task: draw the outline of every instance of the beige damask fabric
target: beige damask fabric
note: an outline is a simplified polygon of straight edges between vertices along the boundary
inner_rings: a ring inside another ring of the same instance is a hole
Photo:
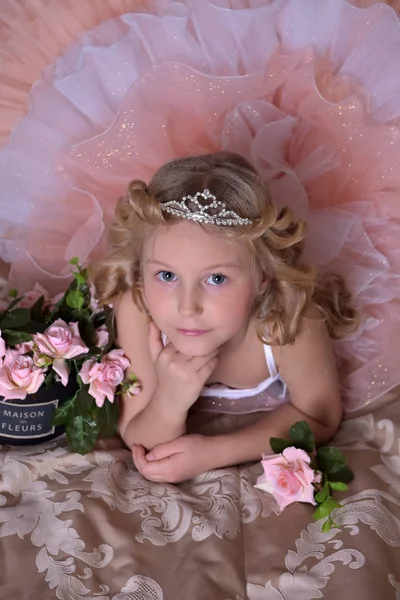
[[[299,504],[290,506],[279,516],[271,496],[252,487],[261,470],[258,464],[214,471],[179,486],[150,483],[141,477],[133,466],[130,454],[116,439],[86,457],[69,452],[64,441],[29,448],[3,447],[0,451],[0,600],[240,600],[310,600],[314,598],[380,600],[400,600],[400,403],[396,393],[373,412],[345,422],[334,441],[346,454],[356,477],[349,491],[343,495],[343,507],[337,511],[336,520],[343,528],[321,534],[321,523],[312,521],[312,506]],[[217,430],[232,426],[231,417],[217,417],[207,426]]]

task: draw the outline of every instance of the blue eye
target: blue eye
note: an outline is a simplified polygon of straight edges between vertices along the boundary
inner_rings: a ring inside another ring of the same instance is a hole
[[[171,282],[176,281],[177,277],[176,276],[173,272],[167,271],[160,271],[160,272],[156,274],[157,278],[161,281],[166,283],[170,283]]]
[[[219,286],[223,284],[227,281],[227,277],[226,277],[220,273],[216,273],[212,275],[207,279],[207,283],[214,286]]]

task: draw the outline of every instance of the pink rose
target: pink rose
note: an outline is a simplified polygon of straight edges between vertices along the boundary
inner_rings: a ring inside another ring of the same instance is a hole
[[[135,382],[133,382],[128,388],[125,393],[130,397],[140,394],[142,390],[142,388],[141,384],[137,381]]]
[[[78,323],[74,322],[68,324],[61,319],[57,319],[51,326],[47,328],[45,332],[36,334],[33,338],[39,352],[56,359],[70,359],[82,354],[87,353],[89,349],[82,340],[79,333]]]
[[[1,329],[0,332],[0,358],[1,360],[4,356],[6,352],[6,344],[4,340],[1,336]]]
[[[50,309],[53,310],[57,304],[61,299],[64,295],[66,293],[59,293],[50,299]]]
[[[310,466],[310,456],[304,451],[294,447],[287,447],[281,455],[267,456],[263,456],[261,463],[265,473],[259,477],[255,486],[257,488],[272,494],[276,500],[281,511],[287,506],[295,501],[306,502],[315,505],[313,484],[315,475],[314,471]]]
[[[100,306],[96,297],[96,291],[93,285],[91,285],[89,289],[90,295],[90,301],[89,306],[93,313],[95,314],[101,311],[102,310]]]
[[[109,334],[107,329],[105,325],[100,326],[96,331],[97,335],[97,338],[96,345],[101,348],[107,345],[109,341]]]
[[[49,299],[48,293],[41,285],[37,283],[34,285],[34,289],[24,294],[22,299],[17,306],[20,308],[31,308],[37,301],[41,296],[44,296],[45,305],[48,303]]]
[[[314,483],[321,483],[322,481],[322,472],[320,471],[315,471],[314,476]]]
[[[18,352],[20,354],[26,354],[32,352],[34,343],[32,342],[34,341],[28,341],[30,342],[25,342],[18,344],[15,348]]]
[[[32,357],[21,354],[15,350],[8,350],[5,355],[3,363],[0,369],[0,393],[6,400],[15,399],[25,399],[27,395],[37,392],[43,383],[45,378],[45,370],[35,366]]]
[[[109,352],[102,357],[101,362],[96,362],[96,359],[89,359],[83,365],[79,374],[84,384],[90,384],[89,393],[96,399],[96,404],[100,407],[103,405],[106,398],[113,403],[116,388],[123,382],[125,370],[129,367],[130,363],[128,359],[124,356],[123,350],[116,349]]]
[[[40,359],[40,354],[53,358],[53,368],[59,376],[63,385],[67,385],[69,372],[65,359],[70,359],[82,354],[86,354],[89,350],[82,340],[79,333],[78,323],[74,322],[69,324],[65,323],[62,319],[57,319],[43,334],[39,333],[33,336],[36,349],[36,364]]]
[[[43,354],[33,353],[33,358],[34,364],[38,367],[46,368],[52,365],[53,363],[53,359]]]

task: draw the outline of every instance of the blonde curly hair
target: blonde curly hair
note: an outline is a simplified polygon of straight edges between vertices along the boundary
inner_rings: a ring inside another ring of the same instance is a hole
[[[124,195],[118,200],[114,221],[109,231],[110,249],[107,257],[90,266],[90,275],[100,304],[113,302],[120,293],[131,288],[135,303],[143,310],[141,260],[142,245],[145,235],[152,229],[175,221],[179,218],[161,210],[161,204],[207,189],[226,204],[227,208],[252,221],[250,225],[230,226],[200,225],[209,231],[233,238],[246,239],[253,253],[262,278],[270,282],[263,295],[255,299],[253,311],[260,324],[260,339],[269,344],[285,345],[294,342],[298,330],[300,317],[312,303],[318,307],[332,338],[343,338],[354,332],[358,324],[358,318],[351,294],[342,278],[336,274],[320,275],[314,266],[302,260],[303,242],[306,232],[306,222],[301,219],[295,219],[291,208],[278,209],[272,202],[267,188],[253,167],[240,155],[228,152],[217,153],[177,159],[167,163],[158,170],[148,185],[140,180],[133,180]]]

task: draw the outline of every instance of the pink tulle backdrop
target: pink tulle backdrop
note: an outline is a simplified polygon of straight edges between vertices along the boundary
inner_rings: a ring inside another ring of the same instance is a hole
[[[152,0],[59,0],[2,0],[0,23],[0,146],[6,143],[11,132],[15,126],[27,112],[29,104],[29,92],[32,85],[40,76],[43,70],[55,60],[82,32],[90,30],[106,20],[114,18],[125,13],[139,11],[151,11]],[[379,0],[353,0],[354,6],[367,7]],[[400,0],[383,0],[389,5],[400,13]],[[232,0],[233,7],[239,3]]]

